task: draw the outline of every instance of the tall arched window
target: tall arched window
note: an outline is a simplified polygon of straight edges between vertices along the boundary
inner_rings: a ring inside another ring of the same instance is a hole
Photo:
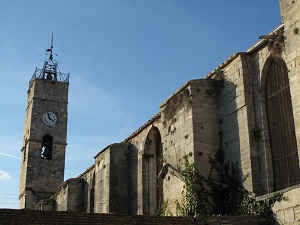
[[[48,135],[43,136],[41,152],[41,157],[42,159],[51,160],[52,158],[53,142],[53,138],[52,136],[47,134]]]
[[[298,183],[300,179],[298,153],[295,132],[293,113],[291,99],[287,67],[283,59],[279,58],[273,58],[270,64],[266,77],[265,92],[267,116],[269,132],[270,143],[272,156],[274,191],[280,190]]]

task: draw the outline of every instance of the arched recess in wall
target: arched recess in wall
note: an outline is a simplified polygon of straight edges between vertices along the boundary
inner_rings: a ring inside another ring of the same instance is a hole
[[[160,202],[163,198],[163,181],[158,175],[162,168],[163,164],[163,157],[161,140],[161,136],[159,131],[157,127],[152,127],[149,132],[146,139],[145,144],[143,159],[143,215],[156,215]]]
[[[43,136],[42,142],[41,153],[41,157],[42,159],[51,160],[52,158],[53,142],[53,137],[51,135],[47,134]]]
[[[267,165],[272,165],[268,175],[270,180],[273,180],[270,190],[277,191],[294,185],[300,182],[300,177],[298,153],[296,139],[293,114],[287,66],[283,59],[279,57],[274,57],[270,56],[265,63],[262,73],[262,89],[263,93],[262,97],[264,100],[264,127],[268,129],[265,133],[265,141],[267,152],[267,162],[269,157],[270,161]]]

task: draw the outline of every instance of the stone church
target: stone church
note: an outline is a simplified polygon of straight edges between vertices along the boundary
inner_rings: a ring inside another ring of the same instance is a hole
[[[64,171],[67,131],[69,74],[59,72],[57,61],[52,58],[52,47],[48,50],[50,57],[46,60],[42,69],[36,69],[29,85],[23,141],[20,183],[20,208],[46,210],[97,213],[108,213],[148,215],[157,215],[160,200],[168,201],[170,211],[174,212],[176,200],[180,198],[185,187],[185,183],[179,172],[183,165],[183,158],[186,154],[190,162],[194,163],[199,172],[207,177],[211,168],[209,158],[214,157],[221,145],[227,161],[238,162],[242,174],[248,178],[244,180],[244,187],[256,196],[262,198],[278,191],[283,193],[290,201],[275,203],[274,210],[279,221],[285,224],[300,221],[300,173],[299,162],[300,148],[300,62],[300,0],[280,0],[282,23],[267,35],[263,35],[259,41],[244,52],[235,53],[203,79],[189,80],[160,105],[160,111],[122,142],[112,144],[106,147],[95,156],[95,163],[78,177],[64,181]]]

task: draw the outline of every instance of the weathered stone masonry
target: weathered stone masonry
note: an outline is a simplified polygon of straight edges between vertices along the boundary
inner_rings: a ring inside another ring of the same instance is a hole
[[[161,201],[168,201],[168,209],[175,215],[175,201],[181,199],[185,184],[179,172],[183,165],[183,156],[188,155],[189,161],[195,165],[202,175],[208,177],[210,169],[209,157],[213,158],[220,146],[225,154],[226,161],[238,163],[245,181],[243,186],[259,198],[264,198],[279,190],[290,200],[278,203],[274,207],[278,221],[283,224],[297,224],[300,220],[300,205],[299,201],[300,189],[299,149],[300,143],[300,35],[300,0],[280,0],[282,23],[268,35],[264,35],[261,40],[244,52],[236,53],[203,79],[193,80],[187,82],[160,105],[160,112],[122,142],[109,145],[95,156],[95,163],[78,177],[64,182],[50,199],[45,199],[36,206],[43,210],[63,210],[102,213],[111,213],[149,215],[156,215]],[[26,177],[32,180],[36,177],[30,175],[30,162],[22,168],[21,181]],[[35,113],[29,108],[27,114]],[[31,122],[27,116],[26,124]],[[30,159],[24,154],[25,161]],[[21,190],[25,188],[21,182]]]

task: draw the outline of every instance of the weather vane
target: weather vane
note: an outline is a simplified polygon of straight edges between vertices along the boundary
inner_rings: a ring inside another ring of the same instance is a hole
[[[55,53],[53,53],[53,31],[52,31],[51,46],[51,48],[50,49],[46,49],[46,53],[47,51],[46,55],[50,54],[49,59],[52,60],[53,60],[53,54],[57,56],[57,54]]]
[[[44,62],[43,73],[44,75],[42,76],[48,80],[57,80],[57,70],[59,70],[58,67],[58,62],[55,60],[53,60],[53,54],[57,56],[57,54],[55,53],[53,53],[53,32],[52,30],[51,47],[52,48],[46,49],[46,55],[50,54],[49,55],[49,59],[46,59]]]

